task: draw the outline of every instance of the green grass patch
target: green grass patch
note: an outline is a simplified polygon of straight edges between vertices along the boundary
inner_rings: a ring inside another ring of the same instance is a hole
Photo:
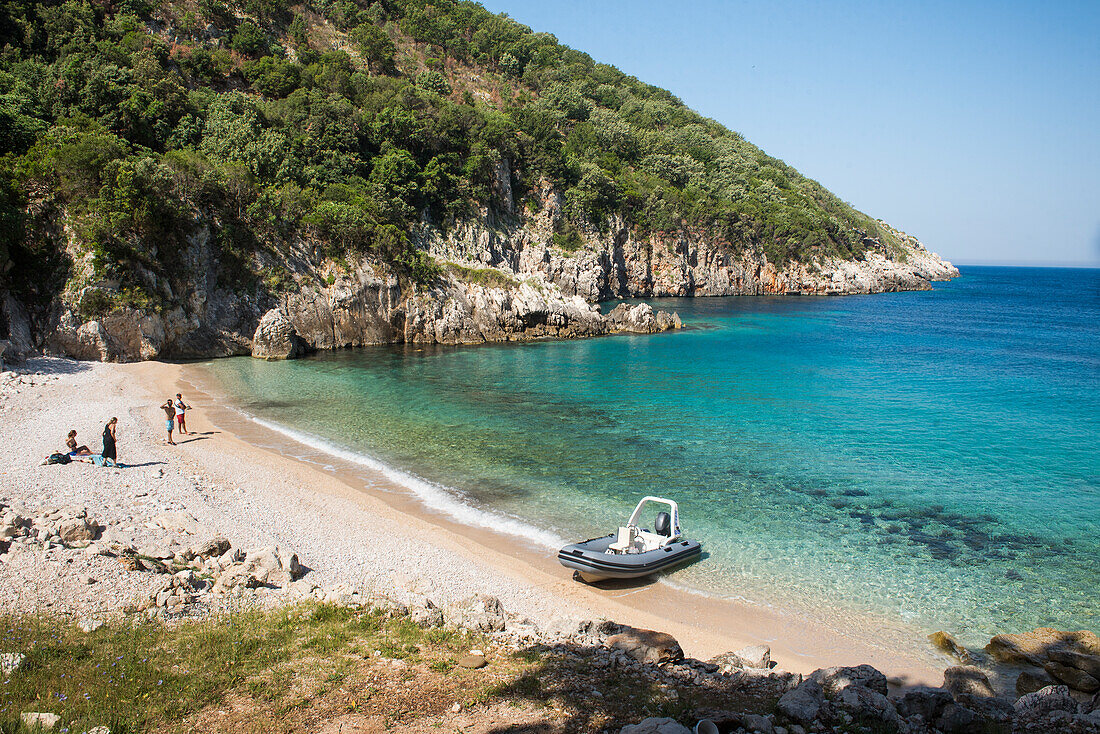
[[[493,288],[511,288],[516,286],[520,283],[515,277],[494,268],[475,268],[453,263],[448,263],[447,268],[452,275],[461,281]]]

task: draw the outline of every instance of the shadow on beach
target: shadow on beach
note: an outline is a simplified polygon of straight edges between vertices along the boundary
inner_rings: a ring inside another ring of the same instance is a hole
[[[573,643],[534,644],[515,653],[516,657],[539,663],[514,679],[501,683],[492,693],[492,697],[511,702],[533,704],[540,708],[552,707],[567,715],[550,725],[545,721],[504,725],[486,730],[495,734],[574,732],[613,730],[651,716],[691,721],[704,717],[720,716],[721,712],[750,712],[767,713],[773,710],[779,695],[744,688],[724,678],[708,678],[701,684],[678,681],[672,676],[654,672],[654,667],[617,663],[606,648]]]
[[[65,358],[51,357],[34,357],[18,363],[5,363],[10,370],[19,374],[64,375],[70,375],[85,372],[92,369],[92,363]]]
[[[180,445],[190,443],[195,441],[208,440],[209,437],[206,435],[200,435],[192,438],[188,438],[183,440],[179,440],[175,441],[176,445]]]

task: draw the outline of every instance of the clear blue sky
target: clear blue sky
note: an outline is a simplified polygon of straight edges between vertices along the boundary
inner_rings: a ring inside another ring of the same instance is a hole
[[[824,0],[749,2],[640,0],[483,0],[485,6],[515,19],[642,80],[669,89],[691,107],[737,131],[770,154],[786,161],[858,208],[920,238],[931,249],[959,263],[1100,265],[1100,2],[855,2]]]

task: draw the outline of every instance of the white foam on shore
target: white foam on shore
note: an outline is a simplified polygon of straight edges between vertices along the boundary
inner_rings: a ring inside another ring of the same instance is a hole
[[[381,475],[412,493],[426,507],[444,514],[461,524],[487,529],[523,539],[535,545],[556,550],[566,543],[553,533],[533,526],[515,517],[473,507],[465,501],[460,491],[395,468],[373,457],[334,443],[313,434],[284,426],[238,409],[232,409],[243,417],[267,429],[280,434],[298,443],[344,461],[364,467]]]

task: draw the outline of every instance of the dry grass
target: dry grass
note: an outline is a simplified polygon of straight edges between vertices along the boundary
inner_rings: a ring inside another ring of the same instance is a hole
[[[244,612],[213,619],[169,624],[120,620],[87,635],[67,621],[44,617],[1,617],[0,652],[26,653],[25,665],[0,684],[0,733],[24,733],[18,714],[27,711],[55,712],[63,718],[59,727],[74,734],[104,724],[115,734],[132,732],[225,732],[234,734],[311,732],[438,731],[593,731],[618,727],[649,715],[672,716],[688,722],[694,708],[729,705],[745,711],[747,701],[728,690],[657,684],[631,671],[595,666],[592,648],[536,645],[516,652],[480,635],[446,628],[423,629],[404,617],[392,618],[377,610],[356,610],[310,603],[266,612]],[[455,661],[472,647],[485,650],[490,665],[477,671],[459,667]]]

